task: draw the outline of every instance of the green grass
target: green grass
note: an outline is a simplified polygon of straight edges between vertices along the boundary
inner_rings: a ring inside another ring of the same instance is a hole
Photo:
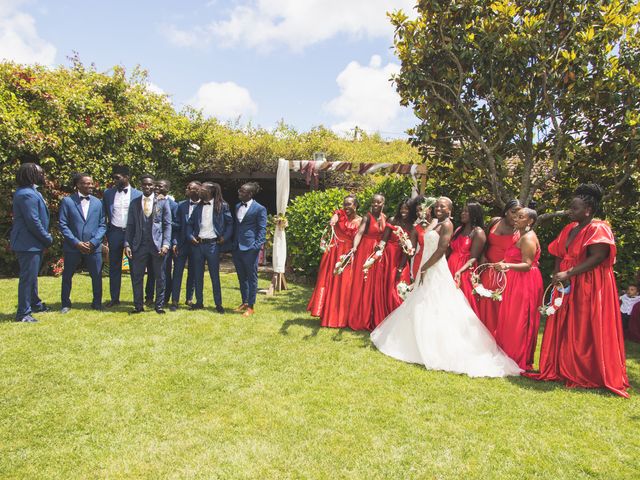
[[[116,312],[97,313],[76,307],[68,316],[57,313],[39,314],[39,324],[12,323],[17,295],[17,280],[0,281],[0,478],[279,478],[454,478],[640,478],[640,398],[634,391],[629,401],[601,391],[569,390],[557,384],[520,379],[477,379],[425,369],[390,359],[373,349],[366,334],[320,328],[305,312],[309,289],[292,285],[291,290],[271,298],[259,297],[256,316],[248,319],[232,313],[221,316],[210,310],[192,313],[184,309],[161,317],[152,312],[134,317],[126,314],[131,305],[124,305]],[[60,278],[40,278],[42,298],[59,309]],[[223,275],[223,300],[229,310],[240,303],[235,274]],[[87,276],[76,276],[72,300],[86,307],[90,301],[90,284]],[[629,344],[628,370],[634,388],[640,383],[639,347]],[[123,299],[131,299],[129,278],[123,279]],[[208,290],[205,303],[212,307],[212,296]]]

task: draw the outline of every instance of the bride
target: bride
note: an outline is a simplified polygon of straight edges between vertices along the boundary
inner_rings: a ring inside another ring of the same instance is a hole
[[[429,227],[424,235],[424,250],[419,278],[405,301],[382,322],[371,334],[371,340],[382,353],[402,361],[421,364],[430,369],[465,374],[472,377],[500,377],[519,374],[522,370],[497,345],[493,337],[477,317],[467,302],[461,290],[456,287],[444,256],[453,232],[453,227],[449,217],[452,207],[451,199],[440,197],[434,207],[437,220]]]

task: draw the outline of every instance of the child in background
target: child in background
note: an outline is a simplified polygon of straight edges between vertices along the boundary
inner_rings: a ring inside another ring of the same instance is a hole
[[[620,296],[621,307],[620,307],[622,316],[623,326],[625,330],[628,328],[630,316],[634,306],[636,303],[640,302],[639,290],[637,285],[629,285],[624,295]]]

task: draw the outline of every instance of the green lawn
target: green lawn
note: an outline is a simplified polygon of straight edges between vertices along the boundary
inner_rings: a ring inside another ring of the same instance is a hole
[[[100,313],[78,308],[65,316],[58,313],[39,314],[39,324],[13,323],[18,281],[0,279],[0,450],[0,478],[248,478],[257,479],[274,478],[514,478],[640,478],[640,396],[634,391],[629,401],[601,391],[568,390],[557,384],[538,383],[525,379],[479,379],[428,370],[389,359],[371,347],[367,334],[323,329],[305,313],[308,289],[292,285],[291,290],[271,298],[259,297],[256,316],[248,319],[232,313],[221,316],[210,309],[194,313],[184,310],[158,317],[154,312],[129,317],[127,304],[116,312]],[[40,278],[42,299],[59,309],[60,278]],[[235,274],[223,275],[223,304],[230,309],[240,303]],[[86,276],[76,276],[73,295],[77,308],[90,303],[90,282]],[[634,388],[640,383],[640,349],[631,343],[628,347],[628,370]],[[123,279],[123,299],[131,298],[129,278]],[[209,289],[205,304],[214,304]]]

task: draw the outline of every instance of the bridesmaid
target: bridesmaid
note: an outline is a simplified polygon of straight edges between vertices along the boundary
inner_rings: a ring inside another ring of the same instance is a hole
[[[403,230],[410,240],[414,229],[415,216],[416,210],[412,209],[410,199],[406,196],[398,205],[395,215],[387,223],[380,243],[377,248],[384,250],[380,262],[380,274],[378,278],[378,284],[374,298],[372,328],[378,327],[376,326],[403,302],[397,291],[397,285],[401,282],[410,283],[410,271],[409,258],[404,252],[400,242],[398,234]]]
[[[498,344],[508,356],[512,358],[523,370],[532,370],[540,320],[540,313],[538,309],[541,305],[543,293],[543,281],[538,265],[541,251],[539,242],[533,228],[537,220],[537,211],[527,208],[521,208],[518,213],[518,217],[515,224],[520,234],[519,240],[506,250],[504,260],[495,266],[496,270],[505,271],[507,281],[499,311],[498,322],[495,338]]]
[[[592,218],[598,213],[603,192],[598,185],[588,184],[577,187],[568,210],[571,223],[564,227],[560,234],[549,246],[549,252],[557,258],[552,281],[570,283],[570,290],[564,299],[564,304],[546,322],[540,357],[540,373],[529,375],[534,379],[550,381],[563,381],[567,387],[606,388],[618,395],[628,398],[627,388],[629,384],[626,372],[622,325],[616,284],[613,269],[616,253],[614,237],[610,227],[606,222]]]
[[[382,211],[384,207],[385,199],[382,194],[375,194],[372,199],[370,211],[362,222],[354,239],[352,251],[355,252],[353,261],[350,311],[348,318],[348,327],[354,330],[370,330],[373,322],[373,300],[376,293],[377,280],[380,274],[380,260],[376,261],[369,271],[366,281],[364,277],[363,266],[367,258],[373,253],[375,248],[380,241],[386,225],[386,217]]]
[[[519,238],[519,233],[515,227],[515,222],[518,212],[522,207],[519,201],[515,199],[508,202],[504,208],[502,217],[496,217],[492,219],[489,225],[487,238],[486,249],[481,263],[496,263],[503,260],[506,250],[514,244]],[[494,335],[497,325],[500,306],[500,302],[488,298],[482,297],[477,299],[478,316],[490,332]],[[483,273],[481,277],[482,284],[487,288],[492,290],[497,287],[495,280],[495,272],[491,269],[486,269]]]
[[[359,228],[362,218],[357,215],[358,202],[355,196],[349,195],[343,199],[343,208],[335,212],[329,223],[334,230],[335,236],[331,243],[330,247],[323,255],[320,265],[315,289],[309,302],[307,309],[312,315],[321,319],[321,326],[326,327],[343,328],[347,326],[347,316],[350,308],[352,269],[352,264],[348,265],[340,275],[334,275],[333,271],[341,256],[349,252],[353,247],[353,240]]]
[[[431,229],[437,224],[437,220],[433,220],[432,209],[435,199],[431,198],[427,198],[423,195],[419,195],[412,200],[411,207],[415,212],[416,221],[414,223],[414,227],[411,238],[413,244],[416,252],[411,261],[411,278],[414,282],[417,277],[421,262],[424,248],[424,234]]]
[[[479,203],[470,202],[462,209],[461,220],[462,225],[455,230],[450,245],[450,254],[448,260],[448,265],[456,284],[462,291],[474,312],[479,316],[479,312],[476,298],[473,293],[473,287],[471,283],[471,268],[476,265],[482,254],[486,243],[486,236],[484,229],[483,209]]]

